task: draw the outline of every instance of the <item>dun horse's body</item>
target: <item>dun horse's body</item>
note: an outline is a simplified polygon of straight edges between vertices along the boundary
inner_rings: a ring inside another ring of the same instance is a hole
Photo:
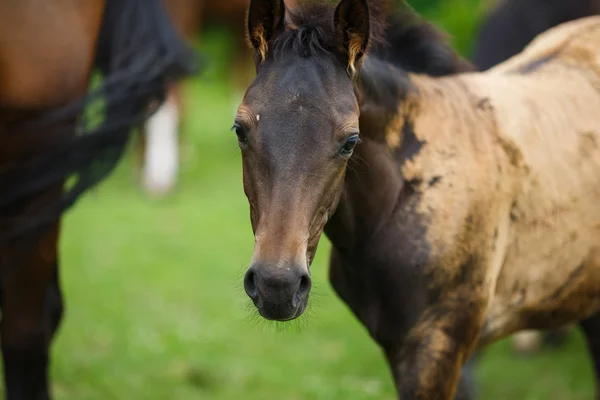
[[[256,53],[257,75],[239,108],[234,127],[242,152],[244,182],[255,239],[254,257],[244,280],[245,290],[264,318],[283,321],[299,317],[306,307],[311,287],[309,268],[323,230],[331,241],[330,279],[333,287],[384,350],[402,399],[452,399],[458,385],[461,367],[475,349],[523,329],[545,329],[580,321],[598,372],[600,355],[600,210],[597,201],[600,190],[600,18],[591,18],[559,27],[538,38],[525,52],[486,73],[458,73],[466,68],[428,25],[407,9],[392,16],[381,1],[343,0],[335,7],[308,3],[286,16],[281,1],[251,0],[248,29]],[[391,21],[382,45],[379,21]]]
[[[64,311],[60,287],[58,245],[61,213],[74,203],[81,194],[105,177],[123,154],[132,126],[142,123],[147,116],[149,103],[160,103],[169,83],[192,71],[193,59],[176,34],[158,0],[105,0],[72,1],[50,0],[39,1],[22,0],[0,2],[0,133],[0,304],[3,312],[0,330],[6,399],[49,399],[47,376],[49,347]],[[106,112],[105,119],[93,129],[83,123],[83,110],[90,100],[102,95]],[[98,91],[85,98],[93,66],[104,74],[104,82]],[[65,191],[62,187],[67,177],[74,177]]]
[[[473,63],[483,70],[488,69],[505,60],[517,54],[539,34],[559,24],[588,16],[600,14],[600,0],[501,0],[494,6],[489,15],[485,18],[476,41],[473,59]],[[540,334],[536,331],[523,331],[516,334],[513,340],[514,347],[521,353],[531,353],[540,347]],[[556,345],[563,343],[568,333],[568,327],[547,332],[545,338],[550,343]]]

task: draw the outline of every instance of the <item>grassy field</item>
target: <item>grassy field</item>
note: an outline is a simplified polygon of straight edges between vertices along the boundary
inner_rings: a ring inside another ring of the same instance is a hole
[[[266,324],[257,319],[240,284],[253,248],[248,206],[242,190],[240,157],[235,138],[229,130],[233,117],[232,102],[217,63],[201,78],[187,84],[188,114],[185,126],[185,162],[180,189],[170,198],[161,202],[145,199],[134,185],[131,159],[124,160],[118,172],[91,193],[65,218],[62,246],[62,279],[67,305],[66,317],[53,350],[52,379],[56,399],[158,399],[331,400],[394,399],[392,382],[380,351],[330,288],[326,279],[328,243],[324,238],[312,269],[315,283],[311,310],[305,318],[289,326]],[[574,332],[566,348],[529,359],[516,359],[505,341],[486,351],[477,370],[481,400],[524,399],[528,400],[593,399],[592,371],[579,332]],[[219,48],[208,49],[215,56]]]

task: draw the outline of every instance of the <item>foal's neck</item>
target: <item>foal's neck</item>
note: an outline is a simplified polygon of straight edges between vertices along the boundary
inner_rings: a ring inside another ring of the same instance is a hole
[[[336,212],[326,226],[325,231],[334,246],[341,250],[369,246],[376,234],[391,221],[395,213],[412,194],[414,185],[421,179],[407,173],[406,164],[411,164],[419,153],[449,146],[447,133],[473,123],[473,119],[480,117],[467,111],[466,103],[472,103],[472,95],[461,77],[445,77],[437,78],[419,75],[410,75],[394,67],[377,60],[365,60],[365,66],[357,84],[361,108],[360,127],[363,143],[359,145],[348,166],[343,192]],[[420,166],[426,170],[428,166],[421,162]],[[437,169],[444,167],[436,164]]]
[[[356,89],[360,105],[360,127],[362,142],[357,148],[348,165],[343,191],[336,211],[325,227],[325,232],[332,243],[339,251],[351,252],[362,246],[367,244],[384,222],[388,220],[392,214],[403,186],[403,179],[395,159],[394,151],[388,144],[386,138],[393,128],[394,124],[398,125],[400,113],[408,112],[408,105],[415,93],[407,74],[380,60],[366,58],[356,85]]]

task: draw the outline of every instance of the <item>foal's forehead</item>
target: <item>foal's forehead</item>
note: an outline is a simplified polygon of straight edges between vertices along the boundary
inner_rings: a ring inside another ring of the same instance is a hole
[[[324,110],[328,109],[337,110],[355,111],[355,98],[351,81],[339,63],[328,58],[323,60],[312,57],[292,57],[281,60],[268,62],[262,68],[247,93],[245,103],[250,106],[272,109],[282,112],[286,110],[294,110],[298,111],[316,109]]]

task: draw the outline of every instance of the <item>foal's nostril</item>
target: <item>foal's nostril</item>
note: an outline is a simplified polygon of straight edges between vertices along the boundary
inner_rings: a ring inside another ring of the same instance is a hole
[[[311,288],[311,279],[309,275],[307,274],[303,274],[300,279],[300,283],[296,296],[299,300],[300,299],[307,295]]]
[[[253,269],[249,269],[245,275],[244,280],[244,287],[247,294],[255,303],[258,301],[258,291],[256,283],[256,274]]]

